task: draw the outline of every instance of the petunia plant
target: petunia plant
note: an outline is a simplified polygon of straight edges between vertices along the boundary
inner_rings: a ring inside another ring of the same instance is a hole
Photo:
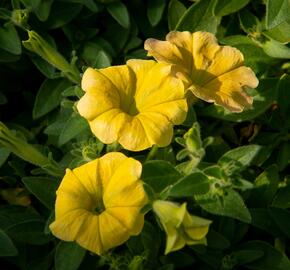
[[[289,129],[290,97],[289,0],[246,1],[202,0],[197,1],[175,0],[122,1],[118,0],[55,1],[13,0],[0,4],[0,105],[1,111],[0,134],[0,253],[3,269],[42,269],[73,270],[77,269],[148,270],[196,269],[221,270],[237,269],[290,270],[289,236],[290,216],[289,162],[290,158]]]

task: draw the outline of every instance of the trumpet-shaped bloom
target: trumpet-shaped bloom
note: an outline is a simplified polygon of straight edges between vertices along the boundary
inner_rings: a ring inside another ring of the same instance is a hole
[[[92,131],[98,139],[107,144],[117,141],[126,149],[134,151],[139,151],[150,147],[155,144],[162,147],[170,144],[173,134],[173,125],[182,123],[186,117],[187,109],[186,99],[184,97],[184,87],[183,83],[172,75],[171,65],[164,64],[153,61],[139,60],[129,60],[126,65],[109,67],[108,68],[96,70],[89,68],[85,71],[82,81],[82,87],[86,92],[77,104],[77,108],[80,114],[87,119]]]
[[[252,106],[252,98],[245,91],[245,87],[255,88],[258,84],[258,80],[253,72],[250,68],[244,66],[244,59],[242,54],[238,49],[228,46],[220,46],[213,34],[205,32],[198,32],[192,33],[185,31],[184,32],[172,31],[166,37],[166,41],[161,41],[154,39],[148,39],[145,43],[145,49],[148,50],[148,55],[153,56],[158,62],[174,64],[181,70],[179,75],[183,80],[195,96],[208,102],[213,102],[224,107],[233,112],[241,112],[244,108]]]
[[[167,201],[158,200],[153,203],[153,209],[159,218],[162,225],[167,235],[165,254],[167,254],[170,252],[178,250],[182,248],[186,245],[203,244],[207,243],[206,239],[206,235],[208,232],[211,221],[200,217],[189,214],[186,208],[186,202],[179,206],[179,204]]]
[[[139,162],[120,153],[113,152],[107,154],[100,158],[83,165],[72,170],[68,169],[57,191],[57,196],[55,208],[55,221],[50,225],[50,229],[55,236],[65,241],[76,241],[78,244],[94,253],[102,254],[111,248],[119,245],[125,242],[130,236],[139,234],[142,229],[144,221],[144,215],[140,213],[140,209],[143,207],[147,200],[142,183],[139,179],[141,174],[142,166]]]

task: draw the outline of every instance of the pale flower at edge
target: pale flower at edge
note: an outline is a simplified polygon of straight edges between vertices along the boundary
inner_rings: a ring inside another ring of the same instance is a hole
[[[186,88],[192,92],[197,97],[208,102],[213,102],[224,107],[230,111],[235,112],[241,112],[245,108],[251,107],[253,100],[245,91],[245,87],[254,88],[258,87],[258,80],[253,72],[250,68],[244,66],[244,59],[243,55],[238,49],[228,46],[220,46],[217,42],[217,40],[213,34],[206,32],[199,32],[191,33],[187,31],[182,32],[172,31],[166,35],[166,42],[150,38],[145,41],[145,48],[148,52],[148,56],[152,56],[159,62],[173,64],[180,70],[179,77],[185,82]]]
[[[157,215],[165,231],[167,236],[165,254],[167,254],[170,252],[178,250],[182,248],[186,245],[207,244],[206,236],[208,232],[211,221],[200,217],[189,214],[186,208],[186,202],[181,205],[173,202],[160,200],[156,200],[153,204],[153,210]]]
[[[169,145],[173,136],[173,125],[182,123],[185,119],[187,112],[187,104],[184,92],[184,87],[183,82],[173,76],[171,65],[158,63],[152,60],[129,60],[126,65],[114,66],[97,70],[89,68],[85,71],[82,80],[82,88],[86,93],[77,104],[77,108],[81,116],[87,119],[94,135],[104,143],[108,144],[118,141],[126,150],[136,151],[140,151],[148,148],[155,144],[161,147]]]
[[[139,234],[143,228],[144,220],[144,216],[140,211],[147,201],[147,197],[140,179],[142,166],[140,162],[132,158],[126,157],[123,153],[112,152],[72,170],[68,169],[57,191],[57,195],[55,207],[55,221],[49,227],[54,235],[64,241],[75,241],[84,248],[99,255],[103,254],[113,247],[123,244],[130,236]]]

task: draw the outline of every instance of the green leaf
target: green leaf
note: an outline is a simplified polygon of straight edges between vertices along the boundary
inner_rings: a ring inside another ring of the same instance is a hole
[[[273,28],[267,30],[262,32],[262,34],[269,38],[273,39],[279,42],[284,44],[290,42],[290,23],[289,23],[285,21],[285,22],[282,23]]]
[[[248,33],[254,33],[258,31],[259,31],[260,23],[257,17],[250,12],[249,10],[245,9],[244,9],[239,12],[239,17],[240,25],[245,32]]]
[[[57,107],[58,107],[62,99],[62,92],[66,89],[71,86],[71,84],[68,80],[64,79],[58,79],[50,80],[52,79],[48,79],[44,81],[39,90],[36,97],[34,106],[33,111],[33,118],[35,119],[39,118],[43,116]]]
[[[272,201],[275,194],[278,188],[279,181],[279,177],[278,170],[276,164],[273,164],[273,165],[269,167],[262,173],[256,178],[254,183],[255,189],[252,190],[250,200],[251,198],[251,201],[255,207],[265,207],[269,205]],[[259,200],[256,199],[259,198]]]
[[[178,197],[183,197],[204,194],[209,191],[209,180],[207,176],[204,173],[200,172],[194,172],[182,178],[172,186],[171,190],[170,188],[169,196]]]
[[[41,0],[20,0],[25,6],[27,8],[36,9],[39,5],[41,2]]]
[[[176,0],[171,0],[168,6],[168,24],[169,30],[174,30],[178,22],[185,12],[186,10],[186,8],[180,1]]]
[[[280,188],[275,196],[272,204],[273,206],[285,209],[290,208],[290,185],[288,185],[288,186]]]
[[[146,183],[153,188],[155,192],[159,193],[160,192],[167,187],[175,183],[181,176],[181,175],[169,162],[163,161],[159,161],[155,160],[157,161],[149,161],[144,164],[143,167],[141,179]]]
[[[277,165],[280,171],[284,170],[289,165],[290,161],[290,143],[288,142],[284,142],[278,147],[280,148],[278,154],[277,161]]]
[[[251,262],[256,260],[260,258],[264,255],[264,252],[259,250],[253,250],[247,249],[249,250],[239,250],[231,253],[230,257],[231,256],[235,262],[235,266],[243,265]]]
[[[267,0],[266,7],[266,26],[268,29],[276,26],[285,21],[290,19],[289,11],[290,7],[289,2],[288,0]]]
[[[12,241],[8,235],[2,230],[0,228],[0,257],[5,256],[16,256],[18,252]]]
[[[166,5],[166,1],[162,0],[148,0],[147,9],[147,16],[151,25],[154,26],[156,26],[160,21]]]
[[[55,68],[50,64],[46,61],[40,57],[36,55],[34,55],[30,58],[34,64],[38,69],[41,73],[49,79],[54,79],[58,76],[57,75],[55,71]],[[60,74],[59,75],[60,77]]]
[[[272,79],[261,79],[258,87],[256,90],[252,90],[253,102],[252,108],[246,110],[240,113],[232,113],[220,106],[211,105],[202,110],[201,113],[204,116],[208,116],[220,119],[229,121],[240,122],[244,121],[251,120],[264,113],[273,103],[276,99],[277,95],[277,89],[276,85],[278,79],[274,78]]]
[[[0,167],[4,164],[9,156],[10,152],[9,150],[3,147],[0,147]]]
[[[10,23],[7,23],[1,27],[0,28],[0,48],[12,54],[19,55],[20,55],[22,50],[21,47],[21,42],[19,38],[16,30],[12,23],[8,22]]]
[[[272,39],[273,40],[268,40],[264,43],[262,43],[262,47],[266,54],[274,58],[285,59],[290,59],[290,48]]]
[[[261,146],[251,144],[253,145],[242,146],[231,150],[225,153],[218,161],[218,165],[220,165],[227,174],[227,175],[231,175],[242,170],[246,167],[250,165],[261,149]]]
[[[77,270],[82,262],[86,252],[86,250],[79,246],[77,243],[73,242],[65,242],[61,241],[57,246],[56,248],[55,257],[55,269],[58,270]]]
[[[95,43],[91,42],[87,42],[84,46],[82,52],[82,57],[87,63],[89,65],[95,68],[103,68],[107,67],[111,65],[112,59],[110,56],[102,47]]]
[[[288,114],[290,111],[290,106],[289,102],[290,96],[290,75],[286,74],[282,75],[278,83],[277,90],[278,88],[278,100],[277,100],[282,113],[283,113],[284,117],[288,116]]]
[[[61,2],[62,1],[54,1],[52,5],[50,13],[48,18],[45,22],[45,24],[48,28],[53,29],[61,27],[68,23],[76,17],[80,12],[82,8],[81,4]]]
[[[17,241],[28,243],[34,245],[42,245],[47,243],[51,240],[51,236],[47,235],[44,234],[44,230],[45,224],[43,221],[37,220],[25,220],[25,221],[17,223],[6,230],[6,233],[10,236]]]
[[[48,18],[50,13],[52,2],[53,4],[53,0],[42,0],[38,6],[36,7],[34,11],[37,17],[40,21],[46,21]]]
[[[216,196],[211,192],[204,195],[195,195],[196,202],[206,211],[213,214],[218,215],[230,217],[240,220],[246,223],[251,223],[251,216],[249,211],[244,203],[242,198],[235,190],[227,189],[221,197]]]
[[[269,213],[268,209],[262,208],[252,208],[254,209],[250,209],[250,211],[252,218],[252,222],[251,220],[252,225],[260,229],[265,231],[271,235],[278,237],[281,237],[282,235],[281,231],[280,230],[274,221],[271,217]]]
[[[59,181],[57,181],[54,179],[46,177],[26,177],[22,178],[22,181],[28,190],[40,200],[46,207],[50,209],[54,209],[55,202],[56,196],[56,191],[59,185]]]
[[[208,247],[215,249],[222,250],[229,248],[231,244],[230,243],[230,242],[226,237],[221,234],[217,232],[212,229],[210,229],[210,230],[206,236],[207,240],[207,243]]]
[[[257,260],[248,264],[247,263],[247,268],[251,269],[260,270],[286,270],[290,269],[290,263],[287,257],[278,251],[273,247],[267,243],[262,241],[252,241],[242,245],[243,250],[244,249],[256,251],[260,251],[265,252],[263,256]]]
[[[193,4],[189,7],[181,18],[176,26],[176,30],[183,31],[188,31],[193,32],[201,30],[210,32],[215,34],[217,30],[217,27],[219,23],[219,19],[214,14],[214,10],[217,0],[204,0]]]
[[[219,16],[225,16],[235,12],[241,9],[246,6],[249,2],[251,0],[218,0],[218,1],[215,8],[215,14]]]
[[[130,25],[130,20],[129,13],[126,6],[120,1],[116,1],[107,5],[107,9],[108,11],[115,20],[123,27],[127,29]]]
[[[73,114],[66,122],[63,127],[61,133],[59,137],[59,141],[58,142],[59,146],[60,146],[66,143],[75,137],[79,134],[87,129],[88,129],[88,124],[86,120],[79,115],[77,115]]]
[[[285,235],[289,240],[290,238],[290,229],[289,231],[290,223],[290,214],[289,210],[277,208],[272,207],[268,210],[273,220],[279,228]]]

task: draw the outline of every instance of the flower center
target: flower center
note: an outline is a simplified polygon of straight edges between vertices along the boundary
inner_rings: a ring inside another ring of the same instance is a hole
[[[97,201],[95,206],[93,210],[94,213],[98,215],[99,215],[103,212],[105,211],[105,206],[103,202],[103,200],[100,196],[100,198],[97,198]]]
[[[135,115],[139,114],[139,111],[136,106],[136,102],[134,98],[130,101],[130,103],[126,105],[126,106],[122,108],[124,112],[131,116],[135,116]]]

